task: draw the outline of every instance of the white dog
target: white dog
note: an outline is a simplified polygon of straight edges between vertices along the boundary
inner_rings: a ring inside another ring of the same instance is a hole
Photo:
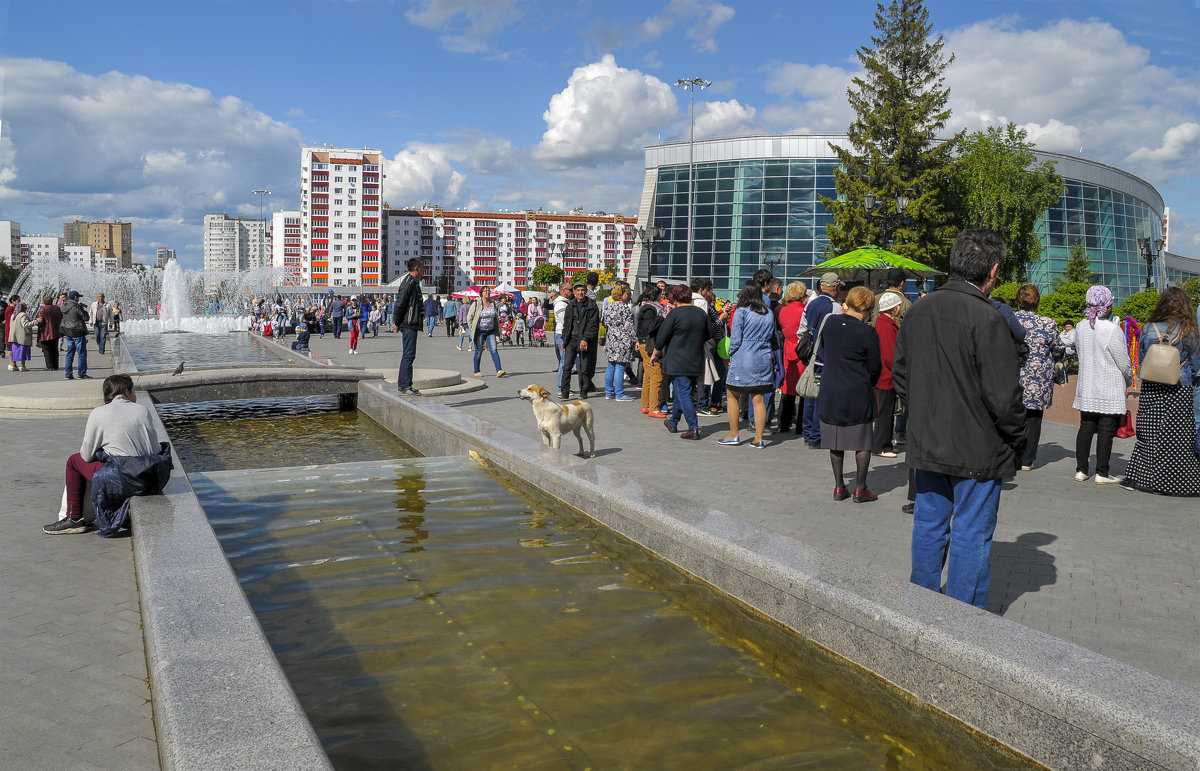
[[[532,407],[544,444],[559,450],[562,434],[572,431],[579,442],[579,456],[585,456],[580,430],[586,431],[590,441],[589,457],[595,458],[595,440],[593,426],[594,420],[592,406],[579,400],[563,404],[556,403],[550,399],[550,392],[542,386],[534,384],[518,391],[519,397],[532,403]]]

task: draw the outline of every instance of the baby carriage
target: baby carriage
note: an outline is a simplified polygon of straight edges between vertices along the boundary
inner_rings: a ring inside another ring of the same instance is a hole
[[[546,344],[546,333],[545,329],[546,323],[546,317],[541,315],[535,315],[530,324],[531,332],[531,341],[536,343],[543,348]]]
[[[502,313],[499,324],[499,334],[498,343],[511,346],[513,342],[512,336],[513,332],[513,321],[510,315]]]

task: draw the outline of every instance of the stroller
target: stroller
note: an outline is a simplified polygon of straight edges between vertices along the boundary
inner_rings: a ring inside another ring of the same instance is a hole
[[[535,342],[541,347],[545,347],[546,343],[546,333],[545,329],[546,323],[546,316],[538,315],[533,318],[530,324],[531,332],[531,344]]]
[[[498,342],[503,345],[513,346],[513,322],[512,317],[502,313],[499,322],[499,331]]]

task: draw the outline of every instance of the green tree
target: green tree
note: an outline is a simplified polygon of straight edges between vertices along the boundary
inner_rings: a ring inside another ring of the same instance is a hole
[[[1143,325],[1147,322],[1150,314],[1157,304],[1160,296],[1158,290],[1150,289],[1133,294],[1126,298],[1122,304],[1114,309],[1114,315],[1125,316],[1130,316]]]
[[[991,297],[1004,301],[1011,307],[1015,307],[1016,297],[1016,293],[1021,284],[1014,282],[1008,282],[995,287],[991,293]]]
[[[572,285],[581,282],[586,283],[587,275],[589,271],[585,269],[574,271],[571,276],[571,281]]]
[[[6,289],[11,289],[19,276],[21,271],[17,268],[5,262],[0,261],[0,286]]]
[[[1046,316],[1054,320],[1060,327],[1067,322],[1078,323],[1083,316],[1086,305],[1086,293],[1091,284],[1079,282],[1069,282],[1060,284],[1051,292],[1042,296],[1039,307],[1039,314]]]
[[[1192,277],[1180,285],[1189,295],[1193,310],[1200,308],[1200,278]]]
[[[1091,285],[1095,283],[1097,276],[1092,270],[1087,253],[1083,246],[1078,240],[1071,244],[1070,255],[1061,276],[1055,277],[1052,282],[1055,286],[1064,283],[1072,282],[1085,283]]]
[[[1045,210],[1057,204],[1065,186],[1052,161],[1038,164],[1025,130],[1010,123],[1003,127],[989,127],[986,132],[976,132],[962,140],[962,150],[954,177],[953,192],[960,225],[964,228],[985,228],[998,234],[1005,240],[1008,250],[1000,271],[1000,279],[1012,281],[1026,280],[1029,266],[1040,257],[1042,244],[1034,232],[1035,221]]]
[[[954,156],[963,131],[944,142],[940,137],[952,112],[948,106],[949,89],[944,86],[944,71],[955,57],[943,55],[943,37],[931,38],[932,27],[923,0],[893,0],[888,7],[878,3],[871,47],[860,47],[856,53],[866,72],[853,80],[848,92],[849,102],[857,117],[848,128],[849,147],[832,146],[842,166],[834,172],[837,198],[820,197],[834,221],[826,227],[830,253],[839,254],[865,244],[876,243],[914,260],[945,267],[956,229],[949,203],[949,190],[956,163]],[[882,217],[868,215],[863,206],[866,194],[874,194],[883,207]],[[899,195],[909,198],[902,215],[894,210]],[[885,244],[888,226],[893,225],[890,244]]]
[[[543,263],[534,268],[532,275],[532,279],[534,283],[542,286],[555,285],[560,284],[564,277],[564,272],[561,266],[549,263]]]

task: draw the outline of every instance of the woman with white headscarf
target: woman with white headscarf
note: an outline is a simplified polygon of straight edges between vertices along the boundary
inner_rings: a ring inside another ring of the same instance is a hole
[[[1126,411],[1126,390],[1132,382],[1132,367],[1123,332],[1116,323],[1107,318],[1112,310],[1113,296],[1108,287],[1097,285],[1089,288],[1086,295],[1086,319],[1081,321],[1076,330],[1076,348],[1079,364],[1076,393],[1073,405],[1081,414],[1076,446],[1077,454],[1077,469],[1075,480],[1081,482],[1088,479],[1092,437],[1096,435],[1096,484],[1117,484],[1121,479],[1110,474],[1109,466],[1112,444],[1120,420]]]

